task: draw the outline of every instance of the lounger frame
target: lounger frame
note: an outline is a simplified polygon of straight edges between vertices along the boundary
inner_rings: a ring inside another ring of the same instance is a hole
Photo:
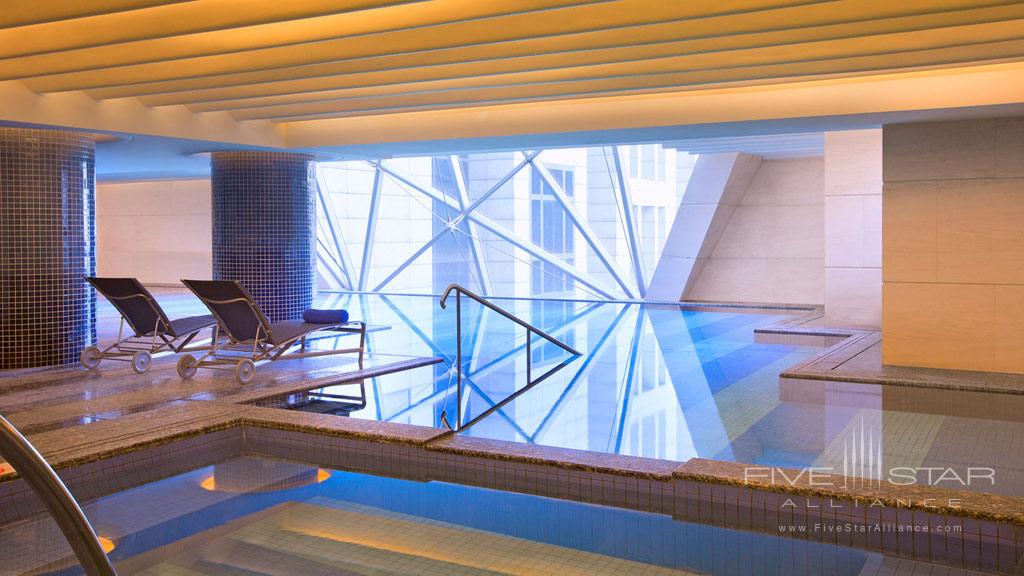
[[[156,301],[149,295],[144,293],[121,296],[115,296],[107,293],[93,282],[91,278],[87,278],[91,285],[111,303],[120,316],[118,334],[116,340],[105,348],[91,347],[98,350],[98,355],[91,359],[94,367],[104,360],[111,360],[131,363],[134,370],[140,373],[147,371],[153,354],[169,351],[176,353],[185,352],[198,352],[211,349],[212,345],[187,347],[208,326],[204,326],[181,336],[174,336],[168,332],[170,328],[166,315]],[[117,303],[133,299],[141,299],[148,305],[156,318],[152,331],[138,335],[142,328],[131,326]],[[129,335],[125,335],[125,324],[129,324]],[[83,354],[83,364],[87,364],[85,357],[88,349]],[[216,334],[216,324],[212,333]]]
[[[179,362],[179,375],[189,377],[199,368],[234,371],[237,380],[242,383],[250,381],[258,362],[358,353],[358,367],[363,368],[366,337],[366,324],[360,320],[334,324],[325,324],[323,328],[302,334],[278,344],[273,343],[264,315],[251,297],[242,297],[225,300],[213,300],[197,295],[205,303],[218,322],[214,333],[213,344],[202,357],[190,360],[184,356]],[[245,303],[258,321],[255,337],[250,340],[236,341],[229,330],[224,330],[228,342],[221,342],[220,333],[221,324],[227,326],[215,306]],[[308,351],[307,341],[311,335],[324,332],[359,334],[359,347]],[[299,351],[288,352],[298,343]]]
[[[123,314],[120,318],[117,340],[100,351],[104,359],[127,360],[124,356],[132,356],[135,352],[144,351],[153,354],[167,350],[175,352],[206,350],[212,346],[201,346],[186,348],[204,328],[194,331],[183,338],[172,338],[165,332],[161,332],[160,328],[163,323],[162,318],[157,318],[151,336],[137,336],[133,329],[130,336],[124,336],[124,328],[126,321]],[[143,295],[132,295],[123,297],[104,296],[109,300],[125,300],[135,298],[143,298],[157,311],[152,299]],[[176,344],[179,339],[183,340]]]

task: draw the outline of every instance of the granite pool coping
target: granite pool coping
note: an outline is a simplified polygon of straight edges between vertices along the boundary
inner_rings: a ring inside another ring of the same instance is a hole
[[[874,502],[887,506],[957,517],[981,519],[1024,526],[1024,498],[929,486],[899,486],[881,482],[830,475],[831,485],[811,484],[798,470],[775,468],[795,481],[779,483],[744,476],[747,469],[758,465],[696,458],[683,462],[452,435],[449,431],[423,426],[349,418],[214,401],[197,401],[187,406],[176,406],[83,427],[57,430],[32,436],[33,441],[55,469],[61,470],[225,429],[239,429],[244,438],[247,429],[257,428],[295,432],[314,437],[335,437],[381,444],[397,444],[459,457],[588,472],[662,482],[695,482],[855,503]],[[0,473],[0,483],[15,480],[17,474],[6,468]]]
[[[910,367],[884,365],[881,360],[881,335],[878,331],[854,332],[844,340],[809,359],[780,372],[779,379],[792,379],[870,384],[1003,394],[1024,395],[1024,375]]]
[[[780,372],[779,379],[791,379],[869,384],[1005,394],[1024,395],[1024,375],[1013,374],[886,365],[882,363],[881,346],[882,336],[880,331],[871,329],[841,328],[815,324],[825,318],[819,309],[804,315],[798,315],[770,326],[754,329],[755,336],[764,341],[772,335],[790,339],[779,342],[825,345],[823,350],[809,358]]]

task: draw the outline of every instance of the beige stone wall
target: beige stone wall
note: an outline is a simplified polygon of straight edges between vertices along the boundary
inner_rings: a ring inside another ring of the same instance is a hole
[[[173,181],[98,182],[96,202],[97,270],[98,275],[138,277],[143,283],[153,285],[180,285],[180,278],[208,279],[211,275],[212,261],[211,187],[208,179]]]
[[[702,154],[697,160],[671,227],[660,259],[650,281],[645,297],[650,300],[671,301],[690,299],[696,283],[719,241],[737,206],[742,200],[762,161],[761,157],[748,154],[734,153]]]
[[[824,160],[820,157],[766,160],[762,162],[690,293],[686,299],[695,300],[777,303],[821,304],[825,302],[824,174]]]
[[[946,122],[887,125],[884,129],[883,270],[883,361],[888,364],[971,370],[1024,373],[1024,117]]]
[[[881,328],[882,318],[882,129],[826,132],[824,161],[825,225],[825,311],[827,323],[832,326],[848,327]]]

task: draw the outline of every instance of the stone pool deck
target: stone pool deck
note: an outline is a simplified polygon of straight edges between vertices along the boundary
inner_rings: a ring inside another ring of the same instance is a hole
[[[828,346],[823,352],[780,373],[780,378],[845,382],[967,391],[1024,395],[1024,375],[884,365],[882,361],[881,331],[836,328],[826,325],[820,308],[772,327],[755,330],[759,340],[769,342],[810,343]]]

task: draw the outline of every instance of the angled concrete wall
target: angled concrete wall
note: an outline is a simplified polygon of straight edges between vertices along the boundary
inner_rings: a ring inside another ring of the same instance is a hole
[[[699,274],[684,296],[690,300],[770,303],[823,304],[825,299],[823,158],[814,157],[765,160],[761,162]]]
[[[660,260],[651,279],[646,295],[647,300],[676,301],[688,298],[696,282],[761,163],[760,157],[738,153],[700,155],[690,178],[680,206],[671,228]]]

